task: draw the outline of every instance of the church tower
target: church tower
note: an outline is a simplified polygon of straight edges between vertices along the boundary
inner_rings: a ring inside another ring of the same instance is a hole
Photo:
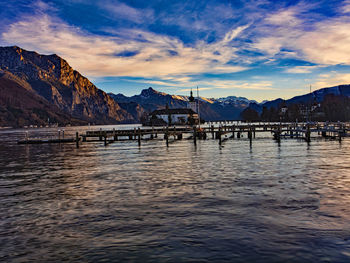
[[[197,112],[197,104],[193,96],[193,93],[191,88],[191,90],[188,104],[188,108],[194,110],[192,111]]]

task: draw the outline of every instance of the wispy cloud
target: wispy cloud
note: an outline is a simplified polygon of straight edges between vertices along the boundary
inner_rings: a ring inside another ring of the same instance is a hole
[[[349,13],[350,13],[350,2],[349,0],[345,0],[347,1],[344,1],[342,6],[341,7],[341,11],[346,14]]]
[[[13,3],[9,1],[3,3],[4,10],[0,10],[0,22],[6,26],[0,28],[0,45],[16,45],[45,54],[55,53],[66,59],[75,69],[95,80],[110,76],[113,81],[128,85],[133,91],[148,85],[166,89],[175,89],[184,92],[197,85],[209,96],[222,96],[218,94],[239,94],[268,98],[282,94],[290,96],[307,82],[313,82],[318,74],[329,69],[336,70],[350,64],[350,0],[336,2],[303,0],[292,3],[288,1],[269,1],[265,0],[236,2],[238,1],[169,1],[161,6],[158,1],[143,1],[103,0],[99,1],[63,0],[51,1],[30,0]],[[314,85],[320,87],[350,82],[344,74],[331,73],[326,76],[319,76]],[[108,82],[108,88],[113,86]]]
[[[204,90],[215,89],[221,89],[234,90],[238,89],[251,90],[275,90],[275,88],[273,88],[272,83],[268,81],[254,81],[250,82],[244,81],[237,81],[227,80],[217,79],[214,79],[210,80],[205,80],[194,82],[186,83],[182,83],[181,85],[185,87],[189,87],[193,86],[193,83],[194,83],[200,87],[198,88]],[[178,91],[189,91],[190,89],[186,88],[188,89],[182,89]]]
[[[96,2],[97,7],[99,7],[103,12],[107,16],[112,19],[123,19],[131,21],[138,24],[144,23],[144,21],[148,21],[148,23],[151,23],[154,19],[154,13],[152,9],[138,9],[131,7],[131,6],[124,3],[117,1],[105,0],[101,0]]]
[[[208,72],[219,73],[238,72],[246,69],[246,67],[230,65],[236,57],[236,49],[230,46],[229,42],[242,31],[244,27],[234,29],[225,36],[223,40],[208,44],[200,40],[195,46],[187,46],[176,38],[138,30],[123,30],[123,36],[98,36],[87,33],[78,28],[69,25],[60,20],[55,20],[46,15],[25,18],[10,25],[7,31],[2,33],[1,37],[3,42],[10,44],[16,44],[24,48],[36,50],[45,53],[56,53],[66,59],[74,67],[80,71],[91,76],[106,76],[163,77],[178,75],[196,74]],[[134,56],[125,57],[116,55],[130,50],[137,51]]]
[[[350,49],[350,17],[346,15],[340,15],[336,17],[326,18],[316,22],[313,20],[309,21],[304,14],[302,19],[301,16],[307,7],[299,5],[288,9],[282,10],[267,17],[262,25],[257,27],[256,38],[251,47],[261,51],[270,57],[274,57],[293,56],[314,63],[327,65],[350,64],[350,53],[346,51]],[[341,7],[347,9],[347,5]],[[293,72],[292,68],[289,73]],[[284,50],[288,50],[287,54]]]
[[[343,84],[349,84],[350,82],[350,73],[331,73],[329,74],[324,74],[320,75],[316,82],[312,84],[313,89],[318,89],[328,87],[337,86]]]
[[[310,73],[315,69],[320,68],[320,66],[295,66],[297,67],[292,67],[285,70],[286,73],[303,74]]]
[[[188,92],[194,89],[188,88],[185,89],[181,89],[177,91],[180,92]],[[208,87],[204,87],[202,88],[198,88],[199,91],[208,90],[212,90],[213,88]]]

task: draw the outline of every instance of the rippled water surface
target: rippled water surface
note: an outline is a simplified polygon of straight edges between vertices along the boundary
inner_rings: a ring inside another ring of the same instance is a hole
[[[84,143],[77,150],[74,144],[16,145],[16,141],[24,137],[24,130],[2,130],[0,134],[0,261],[7,262],[226,262],[350,262],[350,139],[344,139],[341,144],[337,141],[314,140],[308,145],[303,141],[283,139],[280,145],[273,141],[269,133],[250,142],[245,138],[225,141],[221,148],[215,140],[197,141],[196,148],[190,140],[175,141],[167,149],[163,140],[143,141],[140,149],[136,142],[124,141],[105,146],[102,142]],[[58,129],[37,129],[29,131],[30,136],[51,133],[55,135]],[[78,128],[66,128],[67,138]]]

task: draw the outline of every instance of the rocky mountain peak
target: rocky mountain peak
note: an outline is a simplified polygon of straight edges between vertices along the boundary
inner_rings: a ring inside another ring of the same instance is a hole
[[[147,89],[142,90],[140,95],[144,97],[150,97],[150,96],[155,94],[158,92],[155,90],[151,87],[150,87]]]
[[[49,55],[42,55],[32,51],[27,51],[16,46],[10,47],[0,47],[0,69],[10,72],[10,73],[28,83],[34,92],[46,99],[49,102],[55,105],[59,108],[75,117],[102,123],[107,123],[133,121],[132,116],[120,108],[120,106],[108,95],[98,88],[85,77],[71,67],[67,61],[55,54]]]
[[[151,87],[150,87],[147,89],[142,90],[140,95],[143,97],[148,98],[148,97],[152,97],[154,95],[160,95],[164,96],[168,95],[168,94],[161,92],[160,92],[156,90]]]

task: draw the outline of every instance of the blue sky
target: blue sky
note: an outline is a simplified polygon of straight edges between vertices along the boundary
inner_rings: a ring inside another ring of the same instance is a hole
[[[45,54],[55,53],[67,60],[70,65],[94,82],[98,87],[108,92],[121,93],[128,95],[138,94],[141,90],[150,86],[158,90],[172,94],[188,95],[190,89],[199,86],[201,96],[210,97],[222,97],[232,95],[243,96],[260,101],[280,97],[285,99],[308,92],[310,84],[313,90],[341,84],[350,84],[350,1],[269,1],[265,0],[249,1],[152,1],[125,1],[103,0],[98,1],[78,0],[57,0],[49,1],[27,0],[8,1],[0,0],[0,46],[18,45],[23,48]]]

